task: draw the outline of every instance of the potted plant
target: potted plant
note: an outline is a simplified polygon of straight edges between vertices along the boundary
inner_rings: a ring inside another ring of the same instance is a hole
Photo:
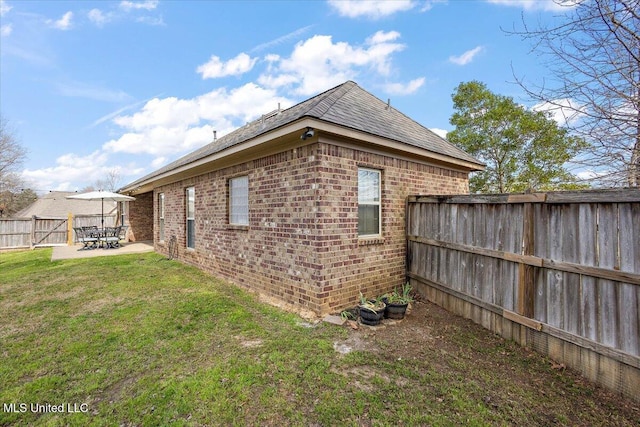
[[[363,324],[373,326],[378,325],[384,316],[386,305],[380,298],[373,300],[367,300],[360,292],[360,300],[359,309],[360,319]]]
[[[411,295],[412,288],[409,282],[406,282],[400,291],[396,289],[391,293],[387,295],[387,302],[384,317],[392,319],[403,319],[405,316],[407,308],[409,303],[413,302],[413,299]]]

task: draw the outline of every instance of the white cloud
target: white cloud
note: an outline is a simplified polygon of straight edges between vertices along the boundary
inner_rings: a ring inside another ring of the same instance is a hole
[[[221,88],[190,99],[179,99],[175,97],[155,98],[147,102],[141,110],[131,115],[116,117],[113,122],[125,130],[123,135],[104,144],[103,149],[110,152],[121,152],[141,154],[146,153],[159,157],[169,156],[192,150],[212,141],[214,128],[219,137],[266,112],[274,110],[280,101],[282,108],[292,104],[290,100],[279,96],[272,90],[262,88],[251,82],[231,91]]]
[[[9,12],[13,7],[8,4],[5,0],[0,0],[0,16],[3,16]]]
[[[293,104],[292,100],[278,95],[280,89],[287,86],[292,93],[303,95],[313,95],[366,72],[368,76],[388,76],[392,70],[392,56],[406,47],[398,42],[401,33],[379,31],[365,40],[362,45],[354,45],[344,42],[333,42],[330,36],[318,35],[297,43],[288,57],[268,53],[260,63],[264,65],[258,84],[250,83],[231,89],[223,87],[192,98],[166,97],[157,96],[147,101],[141,107],[130,106],[99,118],[99,123],[109,120],[121,129],[116,136],[103,144],[102,149],[105,153],[147,154],[154,157],[149,167],[158,168],[177,156],[201,147],[213,140],[213,129],[220,137],[280,105],[283,109]],[[234,58],[225,62],[214,56],[208,63],[196,68],[205,79],[244,72],[252,69],[259,61],[242,52]],[[424,84],[425,78],[418,78],[406,83],[397,83],[389,86],[392,92],[398,94],[411,94]],[[124,113],[134,107],[135,111],[129,115]]]
[[[472,61],[476,56],[484,50],[484,46],[478,46],[470,50],[469,50],[458,56],[450,56],[449,61],[455,64],[460,65],[466,65]]]
[[[9,36],[12,32],[13,29],[12,24],[8,24],[0,26],[0,36],[4,37]]]
[[[425,0],[423,5],[420,10],[421,12],[425,12],[430,10],[437,4],[445,4],[449,1],[447,0]]]
[[[414,93],[421,87],[422,87],[425,81],[425,77],[421,77],[413,80],[405,84],[401,83],[390,83],[385,85],[385,91],[390,94],[395,95],[408,95]]]
[[[441,137],[446,139],[448,132],[448,131],[443,129],[437,128],[430,128],[431,131],[435,133]]]
[[[95,120],[89,127],[93,127],[98,125],[109,120],[113,119],[126,111],[131,110],[142,105],[146,103],[150,100],[161,95],[158,95],[143,101],[139,101],[132,104],[127,105],[109,113]]]
[[[156,26],[163,26],[165,23],[162,16],[147,16],[145,15],[139,16],[140,14],[151,11],[157,7],[158,3],[157,1],[134,2],[124,1],[119,4],[118,9],[114,8],[106,12],[97,8],[91,9],[87,14],[87,18],[95,25],[100,28],[113,21],[126,20],[132,20],[135,22]],[[138,10],[139,14],[133,14]]]
[[[410,0],[398,0],[394,1],[384,0],[329,0],[329,5],[337,11],[342,16],[351,18],[364,17],[376,19],[391,15],[395,13],[409,10],[415,7],[416,3]]]
[[[578,120],[584,115],[583,108],[570,99],[558,99],[550,102],[546,102],[534,105],[531,109],[533,111],[541,111],[547,114],[561,126],[565,126]]]
[[[167,157],[161,156],[160,157],[156,157],[151,163],[152,168],[157,169],[158,169],[166,164],[167,164],[168,160]]]
[[[585,170],[582,170],[576,173],[575,174],[578,179],[586,181],[589,181],[604,177],[605,177],[611,174],[611,171],[608,170],[604,171],[596,171],[589,169]]]
[[[72,190],[70,182],[83,182],[88,184],[104,177],[105,173],[114,169],[113,163],[109,162],[109,156],[105,153],[100,151],[96,151],[88,155],[82,156],[70,153],[57,157],[55,166],[41,169],[33,170],[26,169],[22,173],[22,177],[28,181],[36,182],[39,189]],[[121,175],[136,176],[142,173],[141,169],[130,167],[116,168]]]
[[[375,34],[371,36],[366,39],[367,44],[371,45],[384,43],[398,39],[401,36],[399,32],[395,31],[384,32],[380,30],[375,33]]]
[[[111,15],[103,13],[100,9],[91,9],[87,14],[88,19],[92,22],[98,27],[102,27],[111,20]]]
[[[570,7],[574,7],[580,0],[564,0],[559,2],[556,0],[486,0],[490,3],[494,4],[521,8],[528,11],[536,10],[551,11],[558,11],[565,10]]]
[[[391,59],[393,54],[404,49],[406,45],[390,42],[399,38],[400,34],[394,31],[388,32],[379,31],[367,39],[363,46],[354,46],[344,42],[333,43],[331,36],[321,35],[316,35],[296,45],[290,57],[286,58],[270,56],[268,69],[259,77],[258,82],[270,88],[276,88],[297,83],[298,85],[294,92],[300,95],[312,95],[356,77],[363,68],[368,71],[372,70],[383,76],[388,76],[391,72]]]
[[[114,119],[115,123],[124,128],[136,131],[143,131],[147,129],[161,126],[167,128],[172,128],[182,125],[191,125],[197,123],[200,119],[196,108],[197,104],[192,100],[179,99],[175,97],[171,97],[162,99],[155,98],[147,102],[142,110],[130,116],[119,116]]]
[[[148,0],[140,2],[135,2],[126,0],[120,1],[119,7],[125,11],[138,10],[146,10],[148,11],[156,9],[158,5],[158,0]]]
[[[71,29],[72,25],[73,12],[68,11],[59,19],[55,21],[51,20],[47,20],[46,23],[51,27],[56,29],[65,31]]]
[[[240,53],[235,57],[226,62],[221,61],[218,56],[213,55],[208,62],[197,67],[197,73],[201,74],[203,79],[225,77],[223,76],[240,75],[251,70],[259,58],[252,58],[245,53]]]

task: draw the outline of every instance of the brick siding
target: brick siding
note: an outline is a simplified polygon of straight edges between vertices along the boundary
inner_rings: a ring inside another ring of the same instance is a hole
[[[152,206],[153,206],[152,199],[152,193],[143,193],[145,194],[136,195],[136,200],[129,202],[127,221],[126,225],[128,226],[126,238],[127,240],[132,242],[139,241],[149,241],[153,240],[153,226],[154,220]]]
[[[408,194],[451,194],[468,192],[468,178],[466,173],[396,158],[390,155],[374,154],[344,145],[327,142],[317,142],[169,185],[156,188],[150,201],[147,211],[136,212],[133,201],[130,210],[130,223],[142,224],[142,214],[153,216],[148,210],[152,204],[156,218],[155,239],[157,252],[168,253],[168,242],[158,242],[158,193],[165,194],[165,240],[176,235],[179,259],[232,282],[283,302],[292,308],[308,310],[320,315],[355,305],[360,291],[366,296],[374,297],[402,284],[405,279],[405,202]],[[382,235],[375,239],[358,237],[358,166],[381,170],[382,202]],[[250,218],[248,228],[228,225],[228,179],[248,174]],[[196,198],[195,222],[196,226],[195,249],[187,249],[185,238],[185,188],[194,185]]]

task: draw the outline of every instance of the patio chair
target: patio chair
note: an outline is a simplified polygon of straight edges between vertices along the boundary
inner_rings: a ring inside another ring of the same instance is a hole
[[[101,242],[103,242],[105,248],[117,248],[121,245],[119,244],[120,236],[120,231],[121,227],[119,226],[117,227],[106,227],[103,234],[100,238]]]
[[[82,249],[96,249],[98,242],[98,238],[96,234],[91,234],[90,232],[86,231],[81,227],[73,227],[76,235],[76,241],[84,244]]]
[[[81,228],[85,234],[90,235],[96,236],[96,238],[99,233],[99,230],[97,226],[93,225],[95,226],[85,226],[81,227]]]
[[[126,242],[126,234],[128,226],[120,226],[120,230],[119,235],[120,240],[125,240]]]

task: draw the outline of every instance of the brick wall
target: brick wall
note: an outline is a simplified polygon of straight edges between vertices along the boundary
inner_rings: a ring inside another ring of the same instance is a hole
[[[321,232],[321,246],[317,249],[322,255],[320,263],[324,266],[320,297],[321,312],[332,312],[356,303],[360,292],[367,297],[375,297],[403,284],[405,277],[405,209],[406,197],[410,194],[453,194],[469,192],[467,174],[384,155],[367,153],[356,149],[326,144],[321,144],[320,149],[321,211],[318,218],[323,225]],[[357,234],[358,213],[357,196],[358,185],[357,178],[358,166],[381,170],[382,214],[382,233],[380,238],[359,238]]]
[[[405,255],[404,214],[406,196],[410,194],[459,193],[468,191],[467,174],[326,143],[314,143],[232,167],[216,171],[156,189],[153,198],[153,211],[157,213],[158,193],[165,193],[165,242],[159,242],[156,228],[156,250],[165,254],[168,250],[167,240],[173,235],[177,237],[179,259],[240,285],[276,299],[296,308],[323,314],[355,304],[359,293],[374,297],[403,283]],[[359,239],[357,235],[357,170],[359,166],[382,170],[382,236],[378,239]],[[244,175],[249,176],[250,227],[241,227],[228,225],[228,178]],[[196,197],[196,228],[195,249],[187,249],[185,237],[185,188],[194,185]]]
[[[128,202],[128,224],[127,235],[126,237],[128,241],[148,241],[153,240],[153,223],[154,219],[152,207],[152,200],[153,194],[150,192],[134,196],[137,200]]]

